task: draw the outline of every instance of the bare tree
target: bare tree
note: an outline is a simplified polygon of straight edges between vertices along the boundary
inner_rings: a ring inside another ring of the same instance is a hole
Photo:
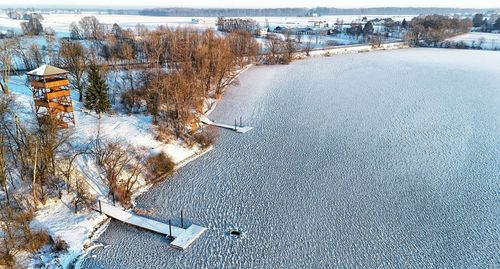
[[[311,35],[307,35],[307,40],[305,44],[304,49],[305,52],[307,57],[311,56],[310,55],[310,51],[311,51],[313,46],[312,41],[312,37]]]
[[[8,85],[11,73],[14,67],[13,58],[16,46],[16,41],[9,39],[0,40],[0,61],[1,75],[0,88],[5,94],[9,94],[9,85]]]
[[[278,37],[274,35],[269,35],[266,41],[266,63],[271,64],[279,64],[281,61],[281,55],[283,52],[283,41]]]
[[[98,143],[94,143],[93,154],[99,160],[100,164],[104,171],[106,184],[109,188],[109,194],[121,202],[124,206],[128,206],[131,198],[132,192],[142,173],[144,164],[143,153],[128,145],[124,145],[120,142],[99,141]]]
[[[247,64],[255,61],[259,52],[260,47],[257,41],[253,38],[251,34],[246,31],[235,31],[230,33],[226,38],[228,44],[232,52],[236,58],[238,65],[240,68]]]
[[[287,30],[285,33],[284,53],[282,61],[285,64],[287,64],[291,62],[292,61],[297,50],[295,42],[291,37],[290,31]]]
[[[43,33],[43,27],[38,17],[31,16],[28,22],[23,22],[21,23],[21,27],[23,34],[30,36],[35,36],[39,35]]]
[[[61,41],[60,45],[59,54],[59,59],[61,63],[69,72],[70,81],[72,86],[78,90],[79,96],[79,102],[83,101],[83,92],[86,87],[85,82],[85,73],[87,62],[87,54],[86,50],[83,45],[78,42]]]
[[[54,64],[57,59],[56,58],[55,50],[54,46],[56,41],[55,32],[52,28],[46,28],[44,32],[45,34],[45,39],[47,43],[46,50],[47,50],[48,62],[52,64]]]
[[[82,39],[82,34],[80,28],[79,28],[77,23],[73,22],[72,22],[69,27],[70,37],[71,40],[78,40]]]
[[[84,39],[92,41],[91,44],[92,48],[91,52],[97,52],[100,50],[101,41],[104,37],[104,29],[103,25],[99,22],[97,18],[93,16],[85,16],[78,22],[80,31],[81,29],[81,34]],[[93,56],[96,57],[97,53]]]
[[[36,43],[32,43],[25,47],[25,45],[21,39],[19,38],[15,38],[16,44],[16,48],[15,53],[18,58],[20,58],[25,68],[25,69],[30,70],[34,69],[41,65],[43,61],[43,57],[40,49]]]

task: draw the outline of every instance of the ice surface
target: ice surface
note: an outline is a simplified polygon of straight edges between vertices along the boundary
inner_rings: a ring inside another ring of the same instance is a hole
[[[287,66],[261,66],[252,68],[240,77],[240,86],[230,89],[210,117],[219,122],[230,122],[239,116],[256,129],[244,135],[224,130],[213,150],[179,170],[168,180],[138,198],[138,207],[155,208],[154,217],[161,221],[177,217],[181,208],[185,217],[209,229],[186,253],[173,250],[162,236],[113,222],[99,240],[112,247],[95,250],[94,255],[83,263],[84,268],[426,268],[496,268],[500,262],[500,167],[500,122],[499,53],[488,51],[431,49],[407,49],[319,58],[297,61]],[[245,238],[234,240],[226,233],[231,226],[245,232]]]

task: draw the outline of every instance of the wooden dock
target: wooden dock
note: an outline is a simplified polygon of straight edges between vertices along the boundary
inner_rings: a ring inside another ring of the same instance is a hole
[[[253,127],[238,125],[237,124],[233,125],[218,123],[209,119],[206,117],[202,117],[201,120],[202,123],[209,125],[227,129],[232,130],[238,133],[245,133],[253,129]]]
[[[116,207],[100,201],[99,204],[93,209],[112,218],[127,224],[164,235],[175,239],[169,244],[174,248],[181,250],[185,250],[198,238],[206,231],[206,228],[196,225],[192,225],[186,229],[167,224],[144,217],[133,214]]]

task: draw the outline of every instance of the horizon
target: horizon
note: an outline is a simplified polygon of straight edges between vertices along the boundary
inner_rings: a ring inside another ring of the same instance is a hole
[[[357,7],[346,7],[324,6],[302,7],[215,7],[198,7],[176,6],[93,6],[77,5],[73,6],[67,5],[39,5],[35,6],[31,5],[6,5],[0,4],[0,10],[5,9],[12,9],[57,10],[71,10],[76,9],[85,11],[86,10],[92,11],[93,10],[97,11],[116,10],[133,10],[156,9],[202,9],[207,10],[214,9],[212,10],[220,9],[239,10],[250,9],[254,10],[275,9],[304,9],[327,8],[342,10],[383,9],[395,8],[408,9],[446,9],[469,10],[500,10],[500,6],[478,7],[464,7],[442,6],[379,6]]]
[[[321,7],[343,9],[378,8],[445,8],[468,9],[493,9],[500,8],[500,3],[487,0],[478,0],[473,2],[464,0],[458,0],[451,4],[445,0],[400,0],[395,3],[394,1],[382,0],[354,0],[348,1],[344,0],[332,2],[328,0],[315,0],[311,1],[295,0],[291,0],[284,4],[279,0],[258,1],[241,3],[236,3],[230,0],[209,0],[205,1],[193,0],[173,0],[166,3],[160,3],[154,0],[144,0],[139,3],[131,0],[110,0],[105,2],[96,0],[88,0],[84,3],[77,4],[53,0],[46,0],[41,5],[39,1],[31,0],[21,0],[14,3],[0,3],[0,8],[38,8],[42,9],[53,8],[105,9],[137,9],[160,8],[182,8],[205,9],[218,9],[222,8],[233,9],[264,9],[287,8],[316,8]]]

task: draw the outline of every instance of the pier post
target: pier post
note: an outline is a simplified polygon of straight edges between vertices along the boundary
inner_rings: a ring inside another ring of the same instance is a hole
[[[237,121],[235,118],[235,121],[234,126],[235,126],[234,130],[237,131]]]
[[[114,193],[112,193],[113,205],[114,206],[116,206],[116,202]]]
[[[183,212],[181,209],[181,228],[184,228],[183,221]]]
[[[240,117],[240,127],[243,127],[242,122],[242,117]]]
[[[101,201],[99,200],[98,199],[99,209],[100,214],[102,214],[102,212]]]
[[[169,232],[170,238],[173,238],[172,235],[171,220],[169,220]]]

